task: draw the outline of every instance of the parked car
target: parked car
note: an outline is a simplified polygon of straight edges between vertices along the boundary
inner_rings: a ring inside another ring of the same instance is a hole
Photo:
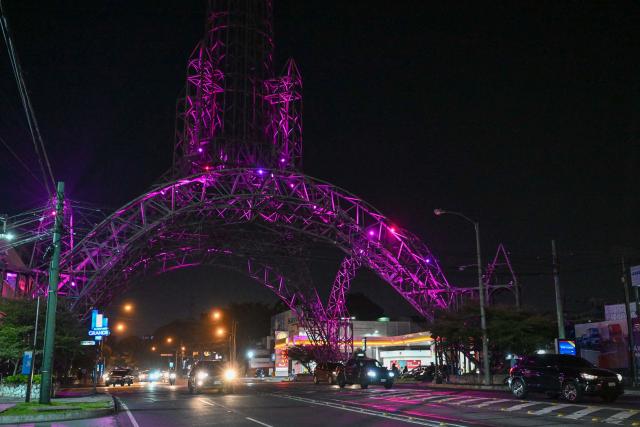
[[[132,374],[131,369],[125,368],[113,368],[108,374],[104,376],[105,385],[108,387],[112,385],[120,384],[122,386],[126,385],[129,386],[133,385],[134,378]]]
[[[322,363],[318,363],[314,371],[313,380],[315,384],[319,384],[320,382],[325,381],[331,384],[335,384],[337,381],[337,377],[343,364],[339,362],[326,362]]]
[[[395,374],[386,368],[376,360],[369,358],[357,356],[347,361],[345,365],[341,367],[337,377],[337,382],[341,389],[348,384],[360,384],[361,388],[365,389],[370,385],[382,385],[389,390],[393,385]]]
[[[211,360],[207,361],[199,361],[194,364],[188,375],[188,389],[191,394],[195,394],[200,392],[204,389],[216,389],[226,393],[234,392],[237,376],[237,372],[225,362],[218,360]]]
[[[577,402],[587,395],[594,395],[602,397],[606,402],[613,402],[624,392],[621,375],[609,370],[594,367],[589,361],[579,357],[568,355],[545,354],[525,357],[518,361],[510,370],[508,381],[508,385],[514,396],[523,399],[530,392],[544,392],[551,397],[561,397],[570,402]]]

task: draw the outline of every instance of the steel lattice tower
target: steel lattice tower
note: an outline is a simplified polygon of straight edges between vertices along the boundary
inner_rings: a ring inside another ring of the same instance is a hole
[[[208,6],[205,35],[196,47],[188,63],[185,97],[178,101],[176,146],[174,156],[174,174],[181,176],[217,169],[241,167],[260,167],[278,169],[299,169],[301,162],[301,125],[300,110],[302,85],[300,75],[293,61],[288,61],[285,68],[285,76],[275,79],[273,70],[272,0],[210,0]]]

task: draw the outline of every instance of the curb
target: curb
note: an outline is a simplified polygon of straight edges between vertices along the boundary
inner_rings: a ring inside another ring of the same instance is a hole
[[[116,409],[115,404],[110,408],[67,411],[63,413],[54,413],[46,414],[28,415],[0,416],[0,425],[13,424],[50,422],[97,418],[112,415],[116,413]]]

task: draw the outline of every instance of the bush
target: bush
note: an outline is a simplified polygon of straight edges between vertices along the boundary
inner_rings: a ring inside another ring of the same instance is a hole
[[[9,376],[3,378],[3,384],[10,385],[19,385],[28,383],[29,375],[18,374]],[[41,375],[34,375],[33,380],[33,384],[40,384],[41,379]]]

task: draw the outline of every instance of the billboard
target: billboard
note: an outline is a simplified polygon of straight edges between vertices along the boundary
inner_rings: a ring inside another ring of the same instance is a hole
[[[631,282],[631,286],[636,287],[640,287],[640,265],[638,266],[633,266],[630,268]]]
[[[629,367],[628,347],[628,329],[626,321],[622,320],[613,320],[575,325],[576,344],[579,351],[579,356],[583,357],[598,367],[609,369],[624,369]]]
[[[557,341],[557,353],[559,354],[574,355],[574,357],[577,353],[576,348],[576,344],[575,340],[559,339]]]

